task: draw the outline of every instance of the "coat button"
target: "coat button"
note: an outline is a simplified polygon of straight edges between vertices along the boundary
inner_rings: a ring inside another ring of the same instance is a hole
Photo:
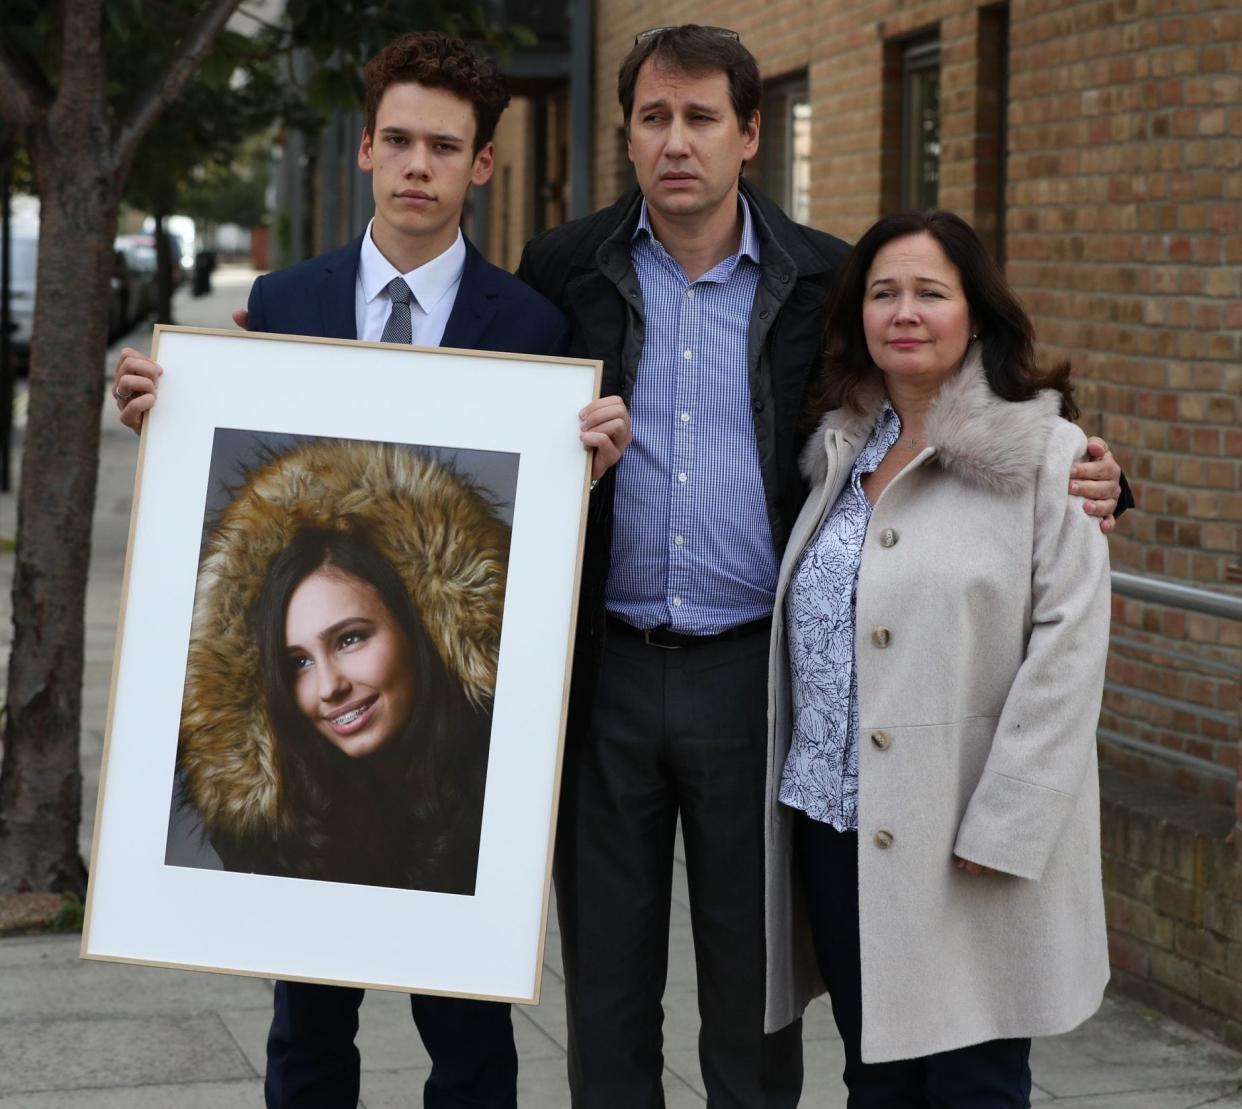
[[[759,314],[761,320],[766,320],[770,317],[770,312],[766,309],[761,311]]]
[[[890,733],[881,730],[870,733],[870,739],[876,749],[883,751],[889,749],[892,741]]]
[[[890,830],[882,828],[875,833],[874,842],[877,847],[881,849],[886,850],[890,848],[894,841],[894,835]]]
[[[872,639],[874,645],[880,648],[885,648],[889,645],[891,638],[890,630],[882,626],[873,630]]]
[[[759,413],[763,411],[765,407],[763,399],[755,399],[752,403],[752,407],[755,412]]]
[[[882,547],[889,548],[893,547],[898,542],[898,536],[896,531],[891,528],[884,528],[880,534],[880,542]]]

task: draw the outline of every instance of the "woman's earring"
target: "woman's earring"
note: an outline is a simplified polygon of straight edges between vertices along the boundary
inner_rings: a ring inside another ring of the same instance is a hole
[[[970,336],[970,341],[972,342],[976,340],[977,338],[977,333],[972,333]]]

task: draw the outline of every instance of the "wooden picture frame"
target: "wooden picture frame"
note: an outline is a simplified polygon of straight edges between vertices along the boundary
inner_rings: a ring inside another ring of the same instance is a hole
[[[578,438],[578,411],[599,394],[601,365],[590,361],[177,327],[156,327],[153,355],[166,370],[140,445],[82,940],[83,958],[529,1003],[538,1002],[590,468]]]

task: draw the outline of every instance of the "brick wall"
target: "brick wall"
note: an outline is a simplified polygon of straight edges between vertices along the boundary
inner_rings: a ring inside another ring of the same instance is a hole
[[[1102,820],[1107,912],[1114,987],[1242,1049],[1242,867],[1231,833],[1235,817],[1231,805],[1213,804],[1160,789],[1148,781],[1107,770],[1102,777]]]
[[[1034,319],[1043,359],[1073,361],[1086,430],[1103,435],[1121,459],[1141,505],[1110,540],[1114,568],[1156,575],[1239,596],[1242,577],[1242,227],[1242,5],[1212,0],[1021,0],[990,6],[971,0],[800,0],[599,4],[595,201],[610,203],[626,176],[615,93],[615,71],[639,29],[691,20],[736,28],[770,80],[805,71],[812,105],[812,223],[850,239],[897,202],[900,90],[895,81],[903,41],[927,33],[938,33],[941,53],[940,203],[968,218],[1003,255],[1008,277]],[[1180,1017],[1242,1044],[1242,871],[1225,837],[1242,807],[1237,795],[1239,683],[1242,624],[1117,596],[1101,734],[1107,782],[1118,784],[1105,808],[1109,904],[1117,982]],[[1202,820],[1169,817],[1199,811]]]
[[[1242,389],[1242,313],[1238,313],[1242,252],[1238,218],[1242,189],[1242,56],[1242,11],[1194,3],[1044,2],[1014,5],[1011,25],[1007,239],[1007,274],[1032,312],[1045,358],[1070,357],[1077,372],[1085,426],[1118,448],[1143,510],[1127,519],[1110,545],[1115,566],[1221,589],[1242,543],[1242,431],[1238,427]],[[1119,598],[1114,603],[1114,643],[1101,725],[1107,735],[1131,739],[1237,770],[1238,654],[1242,625]],[[1228,777],[1195,772],[1191,763],[1156,760],[1111,743],[1102,749],[1112,763],[1217,800],[1232,801],[1234,785]]]
[[[495,264],[510,270],[516,269],[526,240],[530,237],[534,199],[530,194],[534,173],[532,164],[530,139],[532,106],[529,99],[515,96],[510,106],[501,117],[495,136],[496,162],[492,180],[488,186],[488,238],[484,248],[487,257]]]

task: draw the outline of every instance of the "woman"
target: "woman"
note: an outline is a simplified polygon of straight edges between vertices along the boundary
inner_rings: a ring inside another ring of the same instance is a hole
[[[780,574],[774,627],[767,807],[768,1026],[790,1022],[826,983],[844,1043],[850,1107],[1014,1107],[1028,1105],[1030,1037],[1066,1031],[1096,1011],[1109,973],[1101,888],[1095,732],[1107,645],[1109,597],[1106,540],[1064,489],[1064,475],[1086,444],[1075,425],[1068,365],[1045,374],[1035,366],[1031,326],[971,228],[948,212],[882,218],[855,246],[830,299],[824,372],[814,415],[823,415],[802,459],[812,490],[791,537]]]
[[[482,496],[448,467],[406,447],[358,442],[314,441],[273,458],[248,476],[217,522],[202,560],[188,663],[178,762],[182,790],[227,869],[470,895],[474,887],[509,533]]]

